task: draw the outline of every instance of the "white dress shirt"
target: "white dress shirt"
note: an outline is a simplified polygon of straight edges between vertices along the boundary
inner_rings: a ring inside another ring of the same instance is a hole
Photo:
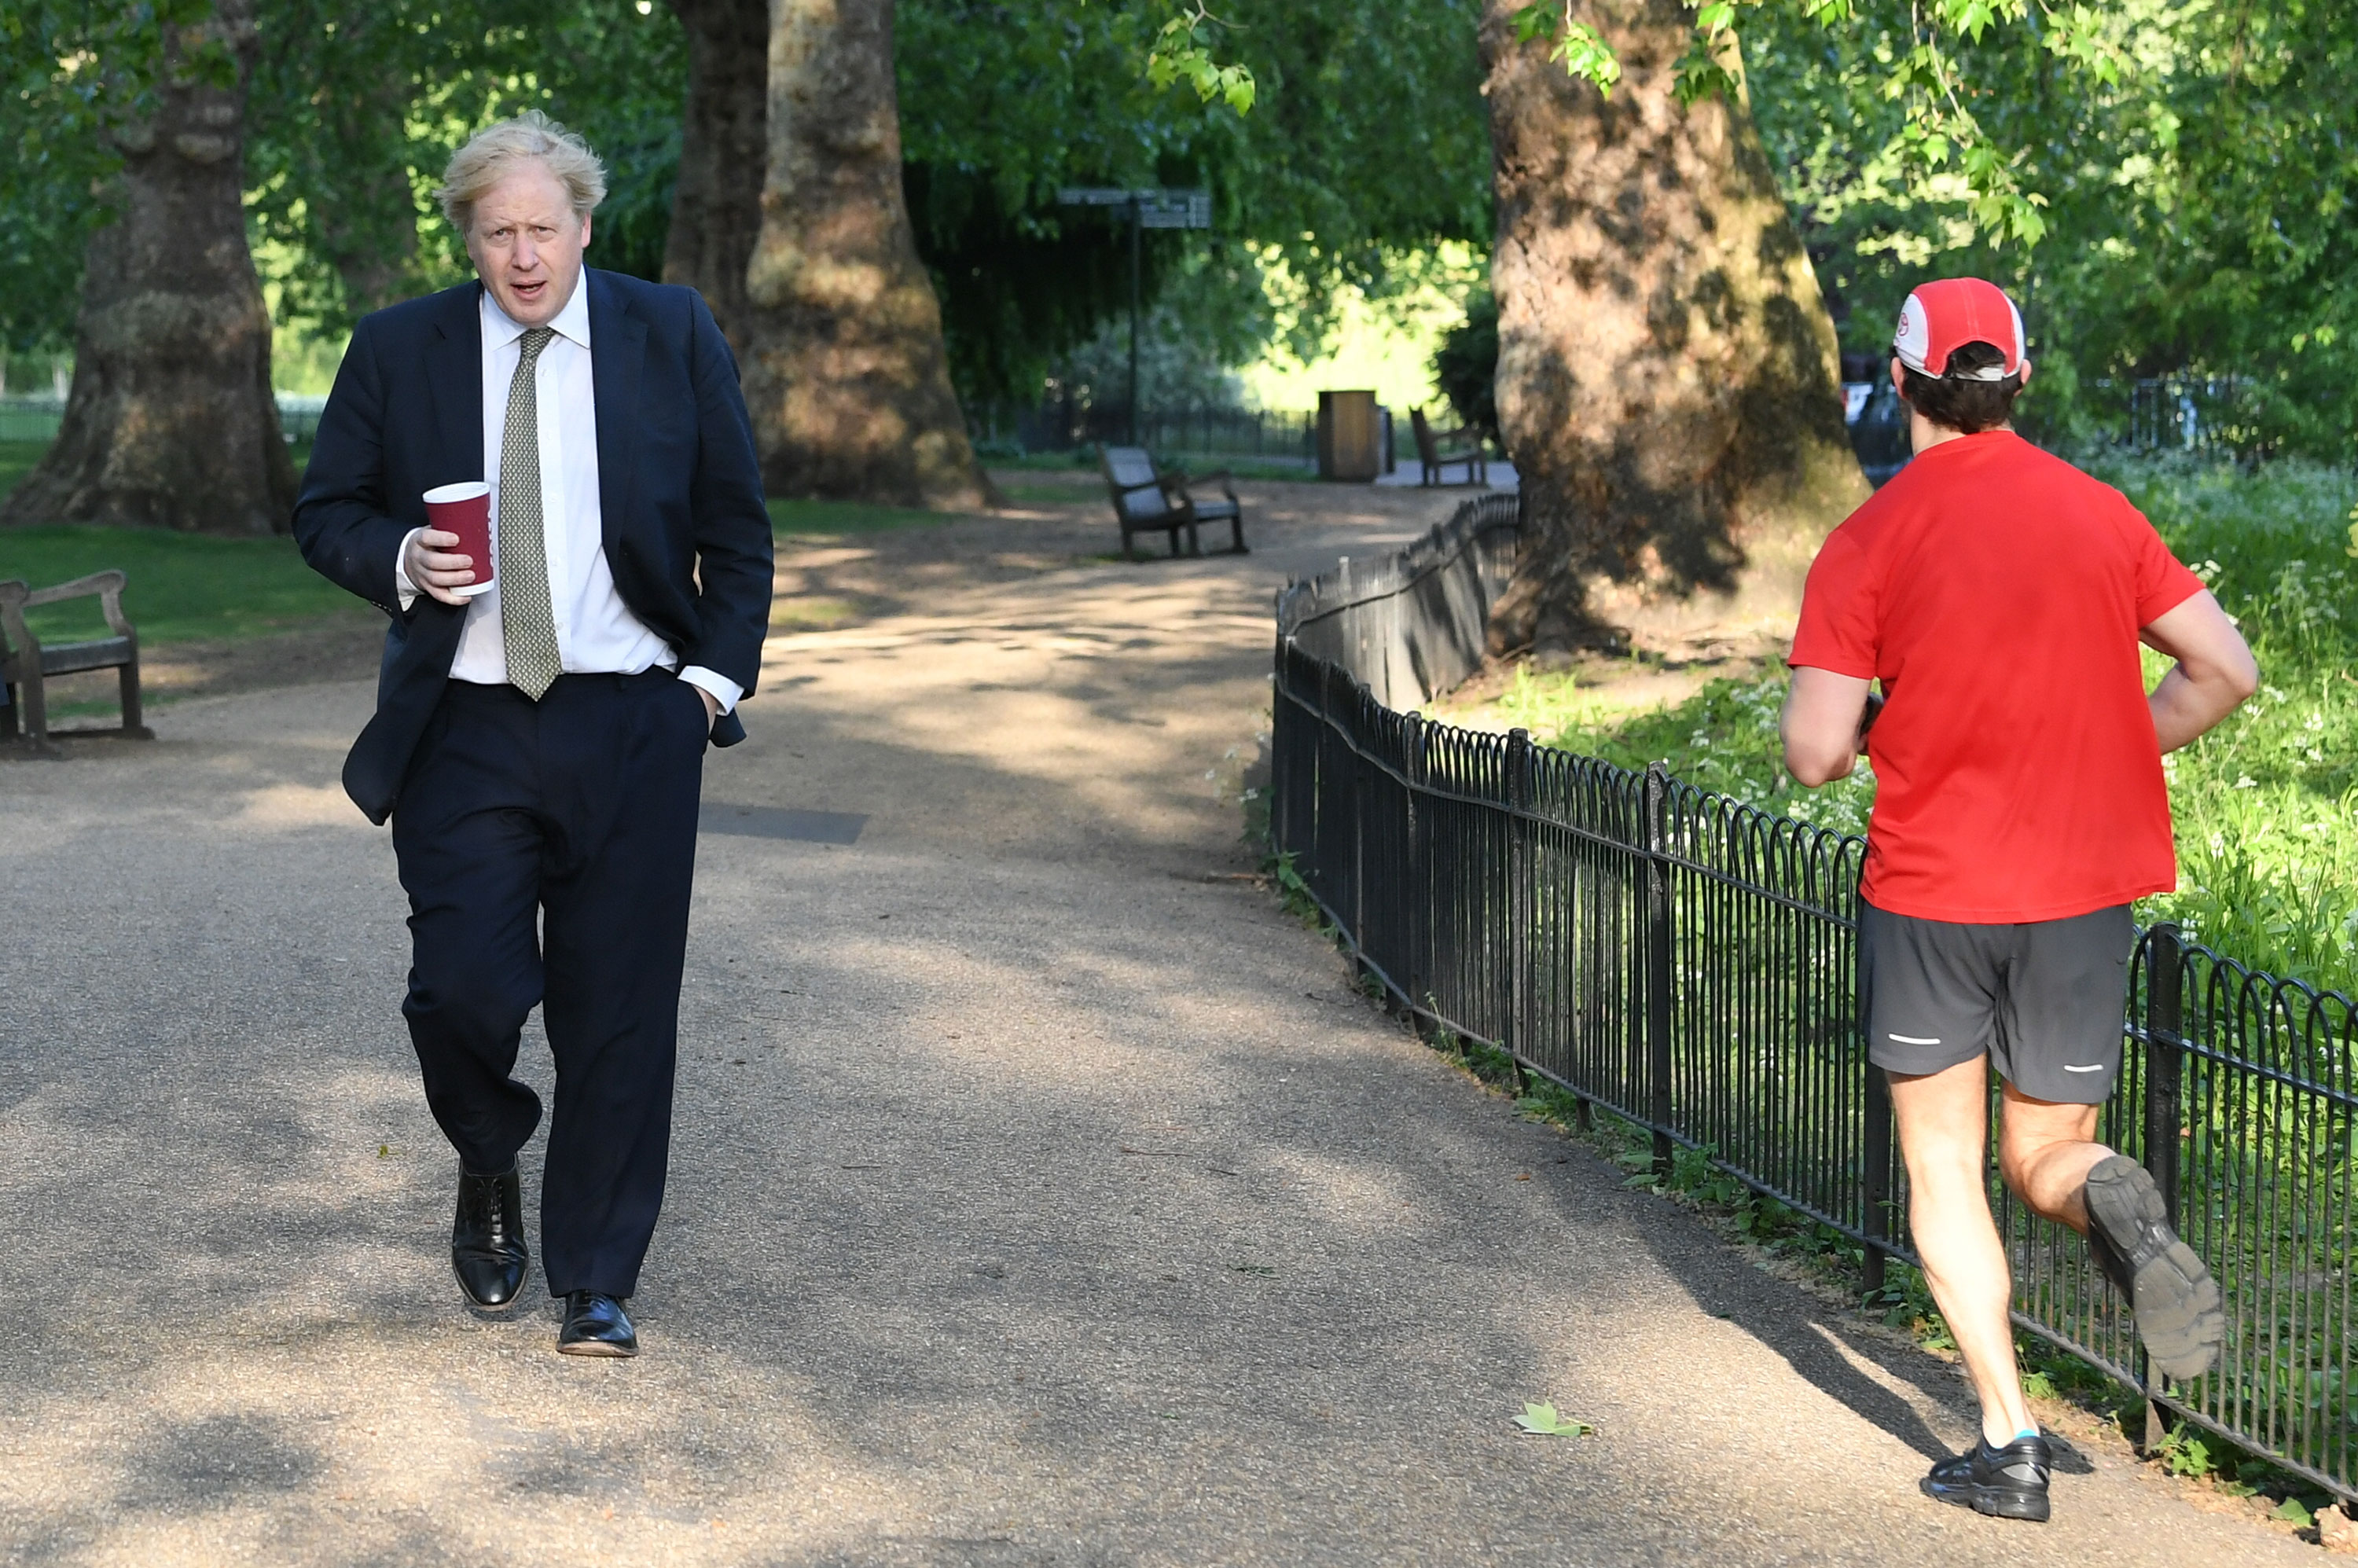
[[[578,278],[572,295],[548,326],[554,330],[535,368],[544,539],[552,611],[563,673],[637,674],[654,667],[677,668],[677,656],[666,642],[633,613],[617,591],[603,548],[588,290]],[[495,557],[501,516],[501,463],[511,384],[519,362],[524,328],[507,316],[486,288],[481,296],[483,442]],[[475,684],[505,685],[508,679],[497,577],[490,589],[471,600],[449,677]],[[687,666],[679,676],[715,697],[721,713],[730,712],[742,693],[740,685],[703,666]],[[421,529],[406,537],[395,573],[402,608],[406,611],[418,593],[404,569],[408,544]]]

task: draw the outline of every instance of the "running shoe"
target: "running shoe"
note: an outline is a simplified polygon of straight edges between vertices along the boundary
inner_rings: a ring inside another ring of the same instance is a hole
[[[1984,1437],[1965,1453],[1937,1462],[1919,1486],[1928,1496],[1990,1516],[2042,1522],[2050,1519],[2049,1482],[2052,1467],[2051,1449],[2044,1437],[2034,1433],[1994,1449]]]
[[[2084,1195],[2090,1221],[2088,1239],[2094,1262],[2127,1297],[2149,1356],[2162,1375],[2177,1381],[2198,1378],[2211,1368],[2223,1336],[2224,1320],[2220,1289],[2206,1266],[2169,1225],[2165,1200],[2148,1173],[2130,1157],[2115,1154],[2097,1163],[2089,1173]]]

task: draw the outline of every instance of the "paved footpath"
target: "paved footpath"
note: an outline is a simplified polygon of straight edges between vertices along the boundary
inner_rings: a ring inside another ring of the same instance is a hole
[[[461,1312],[443,1251],[454,1165],[424,1109],[396,1008],[406,951],[390,848],[341,797],[336,768],[371,699],[364,684],[317,685],[165,708],[159,742],[0,770],[0,1563],[467,1564],[2270,1563],[2313,1560],[2314,1549],[2190,1506],[2115,1458],[2058,1481],[2058,1522],[2046,1530],[1977,1519],[1915,1495],[1928,1460],[1971,1434],[1959,1381],[1937,1360],[1866,1336],[1447,1065],[1354,995],[1334,952],[1237,874],[1236,772],[1265,720],[1270,592],[1285,576],[1408,538],[1441,504],[1387,493],[1360,514],[1269,515],[1253,557],[1136,567],[1089,562],[966,584],[936,566],[925,609],[773,641],[748,745],[711,760],[700,854],[669,1206],[635,1308],[648,1353],[631,1364],[559,1359],[545,1300],[502,1322]],[[1585,1441],[1520,1436],[1509,1418],[1541,1399],[1597,1425]]]

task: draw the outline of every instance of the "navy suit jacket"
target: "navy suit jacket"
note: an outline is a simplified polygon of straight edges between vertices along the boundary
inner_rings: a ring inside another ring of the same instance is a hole
[[[701,297],[693,290],[587,268],[603,549],[618,591],[631,611],[671,645],[682,665],[703,665],[754,691],[773,589],[773,544],[755,450],[732,355]],[[479,282],[372,313],[356,327],[320,421],[294,514],[293,530],[307,562],[330,579],[384,610],[390,618],[375,713],[347,757],[342,777],[346,791],[374,824],[391,816],[414,751],[449,678],[466,611],[422,594],[400,611],[394,568],[402,539],[427,523],[422,494],[442,485],[486,479]],[[714,744],[734,745],[745,732],[733,712],[714,724]]]

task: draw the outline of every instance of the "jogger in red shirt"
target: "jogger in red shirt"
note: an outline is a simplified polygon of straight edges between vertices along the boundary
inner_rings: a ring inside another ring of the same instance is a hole
[[[2025,1403],[2013,1347],[2010,1271],[1985,1195],[1987,1072],[2003,1079],[1999,1156],[2006,1182],[2033,1211],[2084,1233],[2097,1264],[2130,1299],[2149,1353],[2165,1376],[2190,1379],[2209,1368],[2224,1326],[2216,1282],[2169,1226],[2160,1195],[2141,1166],[2094,1141],[2097,1112],[2118,1075],[2133,899],[2176,885],[2162,756],[2212,728],[2257,687],[2257,667],[2232,622],[2123,495],[2017,437],[2006,420],[2029,372],[2020,315],[2000,289],[1977,278],[1926,284],[1909,296],[1895,340],[1892,376],[1909,411],[1915,460],[1831,535],[1809,573],[1783,727],[1787,769],[1812,788],[1847,774],[1865,751],[1878,781],[1861,886],[1860,989],[1871,1063],[1887,1073],[1910,1186],[1910,1226],[1925,1272],[1981,1401],[1983,1439],[1972,1451],[1936,1465],[1922,1485],[1932,1497],[2007,1517],[2046,1519],[2050,1454]],[[2143,687],[2140,640],[2178,662],[2149,694]]]

